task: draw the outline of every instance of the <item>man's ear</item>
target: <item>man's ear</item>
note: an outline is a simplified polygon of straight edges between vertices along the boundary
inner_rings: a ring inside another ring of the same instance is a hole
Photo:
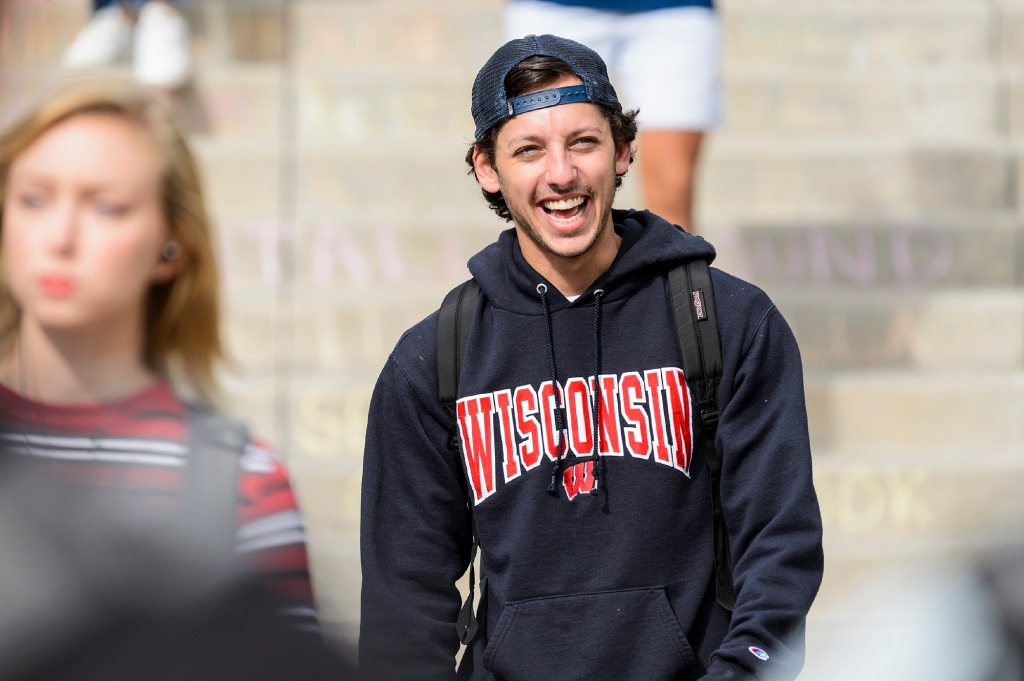
[[[481,151],[478,146],[473,149],[473,166],[477,180],[483,190],[492,193],[496,193],[500,192],[500,184],[498,180],[497,172],[494,166],[492,158],[487,154]]]
[[[618,145],[615,160],[615,174],[620,177],[624,175],[628,172],[630,164],[630,154],[631,150],[629,142],[624,142]]]

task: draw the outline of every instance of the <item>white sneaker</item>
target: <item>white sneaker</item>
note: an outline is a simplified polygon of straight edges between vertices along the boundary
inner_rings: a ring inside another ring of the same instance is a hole
[[[145,3],[140,11],[135,30],[134,53],[134,74],[138,80],[149,85],[167,89],[177,89],[187,82],[191,74],[190,36],[187,22],[181,13],[167,3],[152,0]]]
[[[119,5],[112,5],[97,11],[79,33],[63,55],[63,66],[70,68],[91,68],[107,66],[127,57],[130,53],[132,41],[132,24],[130,19]]]

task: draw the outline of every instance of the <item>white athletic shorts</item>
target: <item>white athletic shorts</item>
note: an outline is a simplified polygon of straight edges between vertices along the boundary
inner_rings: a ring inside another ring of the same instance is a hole
[[[612,82],[625,109],[640,108],[638,122],[641,128],[655,130],[708,130],[721,121],[724,112],[721,79],[721,27],[717,12],[703,7],[683,7],[632,13],[619,13],[582,7],[566,6],[540,0],[509,0],[506,4],[505,34],[508,39],[534,34],[554,34],[585,44],[598,52],[607,64]]]

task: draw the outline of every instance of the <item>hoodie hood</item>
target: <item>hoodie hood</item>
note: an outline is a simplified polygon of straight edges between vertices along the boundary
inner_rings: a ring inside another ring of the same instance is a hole
[[[699,258],[712,262],[716,255],[714,247],[702,238],[691,234],[646,210],[612,210],[613,227],[623,240],[617,256],[610,267],[588,287],[579,300],[587,300],[595,288],[605,289],[605,301],[614,301],[630,295],[638,283],[633,275],[642,270],[666,269],[683,262]],[[571,303],[524,259],[516,228],[510,228],[501,233],[498,239],[470,259],[468,268],[493,306],[516,313],[528,315],[542,314],[537,302],[537,284],[547,284],[550,295],[552,312],[566,307]]]

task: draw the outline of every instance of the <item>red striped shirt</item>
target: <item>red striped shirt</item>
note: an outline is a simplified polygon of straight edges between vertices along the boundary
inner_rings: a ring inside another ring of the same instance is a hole
[[[141,502],[159,507],[176,508],[181,504],[187,462],[190,455],[187,428],[188,408],[166,383],[156,383],[136,394],[118,401],[90,404],[60,405],[29,400],[0,384],[0,436],[4,450],[35,457],[61,482],[140,498]],[[277,454],[260,441],[250,440],[239,460],[236,514],[236,550],[267,582],[273,593],[282,598],[282,611],[302,627],[316,627],[304,523],[284,466]]]

